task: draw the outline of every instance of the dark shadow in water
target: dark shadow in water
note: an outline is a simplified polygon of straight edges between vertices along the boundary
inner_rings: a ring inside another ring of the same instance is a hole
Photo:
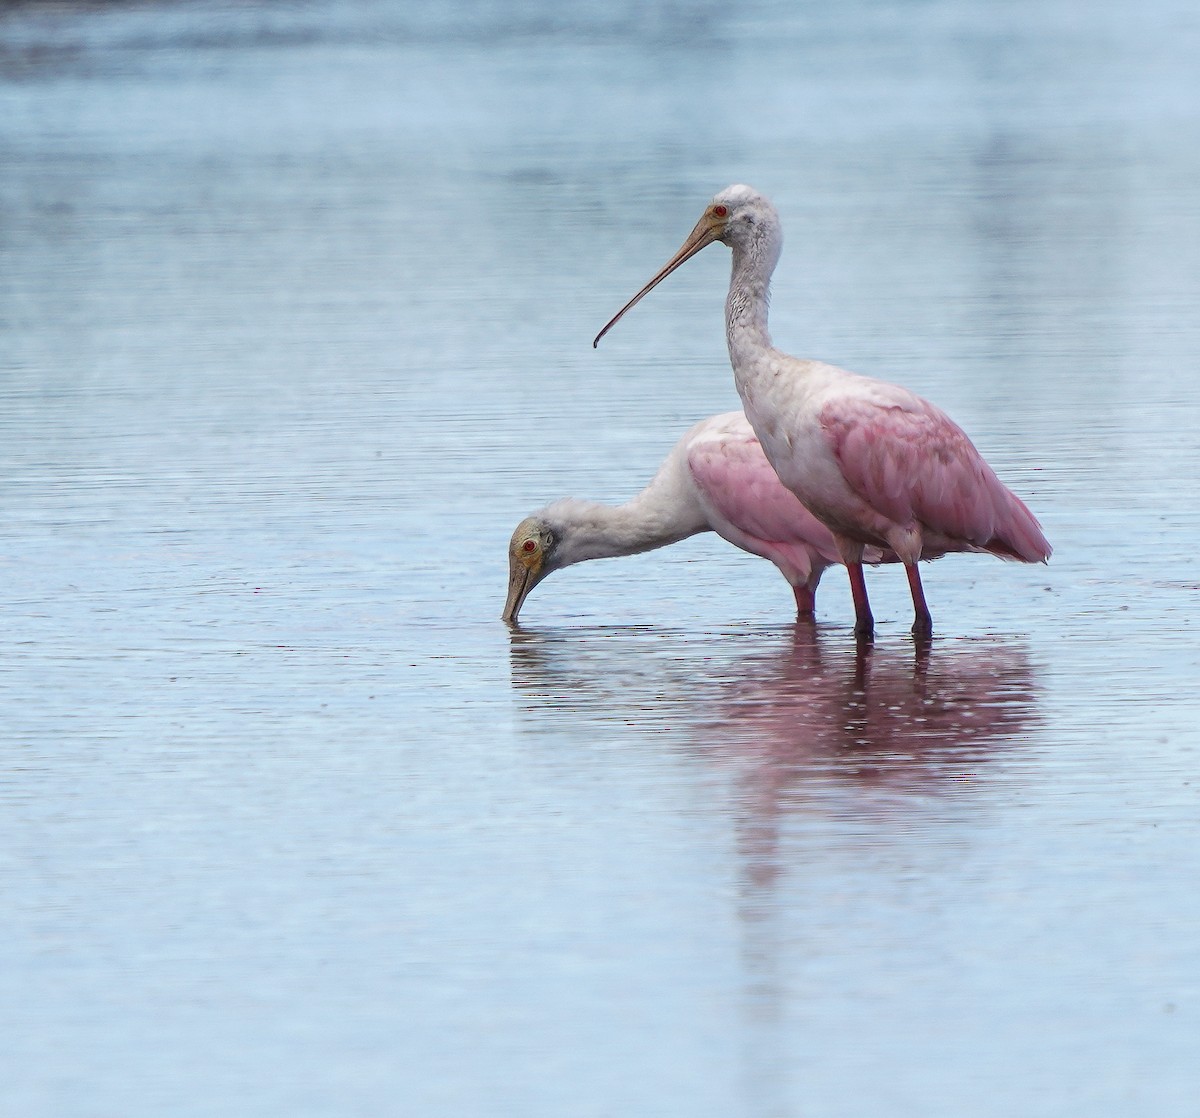
[[[742,1069],[744,1113],[755,1115],[789,1114],[786,1100],[795,1097],[787,1017],[795,999],[782,960],[796,950],[787,912],[805,904],[795,838],[787,824],[817,827],[826,843],[847,842],[852,863],[860,847],[878,849],[916,825],[945,830],[949,845],[968,840],[974,830],[971,798],[994,758],[1020,744],[1040,721],[1038,676],[1022,645],[1003,639],[945,642],[891,649],[850,643],[841,632],[827,642],[816,627],[797,624],[792,628],[696,635],[648,628],[513,632],[511,651],[512,684],[532,718],[631,727],[675,747],[677,740],[704,766],[730,774],[739,879],[737,909],[742,934],[744,1043]]]

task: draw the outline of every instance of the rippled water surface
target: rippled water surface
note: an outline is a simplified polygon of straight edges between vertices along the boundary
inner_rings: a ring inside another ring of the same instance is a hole
[[[1112,1116],[1193,1114],[1200,1091],[1200,566],[1200,194],[1200,19],[1190,3],[795,4],[194,3],[8,5],[0,14],[0,887],[0,1111],[22,1116],[269,1115]],[[594,332],[674,251],[715,189],[750,181],[777,202],[789,239],[774,287],[773,334],[782,348],[902,382],[945,406],[1040,517],[1057,551],[1044,569],[955,555],[926,569],[937,635],[927,652],[913,648],[904,578],[892,568],[869,574],[880,638],[857,650],[844,575],[827,573],[814,630],[792,624],[791,592],[771,567],[712,538],[558,573],[532,594],[515,633],[499,622],[514,524],[554,496],[627,499],[692,421],[737,406],[720,323],[728,256],[716,245],[675,275],[593,351]]]

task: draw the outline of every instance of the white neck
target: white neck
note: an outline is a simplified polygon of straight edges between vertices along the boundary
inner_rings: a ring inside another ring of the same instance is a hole
[[[732,244],[732,273],[726,304],[727,339],[732,363],[736,370],[773,349],[768,329],[769,291],[770,280],[782,247],[781,231],[768,225],[757,230],[757,234]]]
[[[694,491],[685,458],[673,451],[647,487],[628,502],[617,506],[570,498],[553,503],[540,514],[558,537],[553,566],[560,568],[586,560],[628,555],[668,545],[709,528]]]

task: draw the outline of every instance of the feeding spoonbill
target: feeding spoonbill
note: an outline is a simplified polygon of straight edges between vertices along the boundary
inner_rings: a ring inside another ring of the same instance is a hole
[[[987,552],[1006,559],[1044,563],[1052,552],[1035,518],[1018,498],[1002,484],[960,427],[938,408],[904,388],[816,361],[794,358],[773,347],[768,331],[768,289],[782,246],[782,226],[772,203],[747,185],[732,185],[715,196],[676,255],[602,329],[594,345],[626,312],[676,268],[712,242],[721,241],[732,249],[732,271],[725,312],[727,339],[736,384],[748,418],[769,461],[782,481],[830,530],[849,575],[856,616],[855,633],[869,639],[875,630],[862,568],[865,547],[888,547],[904,562],[914,607],[913,634],[928,637],[933,626],[917,567],[918,560],[949,552]]]
[[[518,524],[509,546],[509,585],[503,620],[514,623],[527,596],[547,574],[585,560],[627,555],[664,546],[704,531],[713,531],[739,548],[772,561],[793,587],[798,616],[812,615],[815,591],[825,568],[840,561],[832,535],[781,482],[764,455],[744,413],[730,412],[698,422],[675,445],[647,487],[625,504],[613,506],[570,498],[555,502]],[[865,561],[878,562],[885,558],[877,549],[870,549]]]

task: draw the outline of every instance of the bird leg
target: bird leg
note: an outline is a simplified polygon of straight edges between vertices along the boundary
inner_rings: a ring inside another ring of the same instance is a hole
[[[796,616],[798,620],[811,621],[816,616],[817,600],[817,587],[821,582],[821,573],[824,569],[820,565],[809,571],[809,576],[803,584],[798,583],[792,587],[792,592],[796,597]]]
[[[862,561],[853,561],[846,563],[856,615],[855,634],[859,639],[872,640],[874,636],[874,622],[867,594]]]
[[[911,630],[914,637],[927,638],[931,636],[933,631],[932,620],[925,598],[917,564],[914,562],[905,566],[914,607],[914,622]]]
[[[814,615],[815,605],[815,600],[813,592],[805,586],[798,585],[793,587],[797,611],[797,617],[804,619],[810,618]]]

